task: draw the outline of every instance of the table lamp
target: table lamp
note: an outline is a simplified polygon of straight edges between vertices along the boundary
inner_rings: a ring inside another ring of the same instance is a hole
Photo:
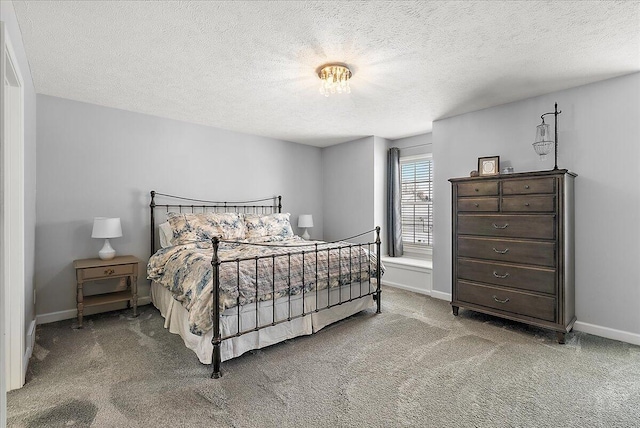
[[[99,252],[100,259],[105,260],[109,260],[114,258],[116,254],[115,250],[111,246],[109,240],[111,238],[121,237],[122,235],[121,223],[120,218],[95,217],[94,220],[92,234],[92,238],[101,238],[105,239],[104,245]]]
[[[300,215],[298,219],[298,228],[304,228],[304,232],[302,236],[303,240],[309,240],[310,236],[307,230],[307,228],[312,228],[313,226],[313,219],[311,214],[303,214],[305,215]]]

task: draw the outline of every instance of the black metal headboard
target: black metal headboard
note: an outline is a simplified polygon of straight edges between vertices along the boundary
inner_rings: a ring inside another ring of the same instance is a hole
[[[150,214],[151,256],[155,253],[156,249],[155,214],[156,209],[165,209],[165,212],[189,212],[193,213],[210,212],[228,212],[251,213],[263,214],[282,213],[282,196],[278,196],[261,199],[246,201],[222,202],[189,198],[159,193],[155,191],[151,191]],[[156,197],[160,197],[164,203],[156,203]],[[271,204],[266,204],[267,201],[271,201]]]

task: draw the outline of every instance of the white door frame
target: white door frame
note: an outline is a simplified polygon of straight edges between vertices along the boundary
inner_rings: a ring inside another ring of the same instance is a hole
[[[6,425],[6,381],[4,374],[5,366],[5,335],[6,335],[4,314],[0,314],[0,428],[4,428]],[[6,307],[5,302],[4,252],[4,172],[0,173],[0,309],[4,313]],[[4,119],[0,115],[0,165],[4,166],[4,139],[3,135],[4,125]],[[5,46],[5,31],[4,22],[0,21],[0,47]],[[0,67],[4,71],[4,53],[0,61]],[[0,93],[0,99],[4,100],[2,93]],[[2,90],[3,84],[0,87],[0,91],[4,91]],[[0,50],[4,52],[4,48]]]
[[[0,118],[0,145],[2,164],[1,224],[2,242],[0,252],[2,259],[0,277],[3,299],[4,367],[2,367],[6,380],[6,390],[18,389],[24,385],[26,366],[24,359],[26,349],[25,312],[24,192],[24,82],[4,23],[0,22],[0,82],[0,104],[3,112]]]

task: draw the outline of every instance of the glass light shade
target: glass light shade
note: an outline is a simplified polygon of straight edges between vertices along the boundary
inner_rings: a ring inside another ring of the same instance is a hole
[[[327,97],[331,94],[340,93],[350,93],[349,81],[352,76],[352,73],[346,65],[337,63],[327,64],[320,67],[317,73],[322,82],[319,89],[320,93]]]
[[[533,144],[534,149],[539,156],[540,156],[540,160],[545,160],[547,155],[550,151],[554,143],[551,139],[550,124],[545,124],[543,119],[543,123],[536,127],[536,138]]]

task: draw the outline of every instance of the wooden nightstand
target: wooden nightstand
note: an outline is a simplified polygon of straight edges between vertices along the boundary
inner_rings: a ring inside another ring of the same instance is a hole
[[[128,255],[124,256],[118,256],[110,260],[102,260],[98,258],[75,260],[73,264],[76,271],[77,285],[77,294],[78,328],[83,328],[83,311],[85,307],[96,306],[110,303],[127,301],[127,308],[131,304],[133,307],[133,317],[137,316],[137,287],[138,265],[140,260],[133,256]],[[83,284],[89,281],[93,281],[126,277],[128,289],[126,290],[88,296],[83,296]]]

